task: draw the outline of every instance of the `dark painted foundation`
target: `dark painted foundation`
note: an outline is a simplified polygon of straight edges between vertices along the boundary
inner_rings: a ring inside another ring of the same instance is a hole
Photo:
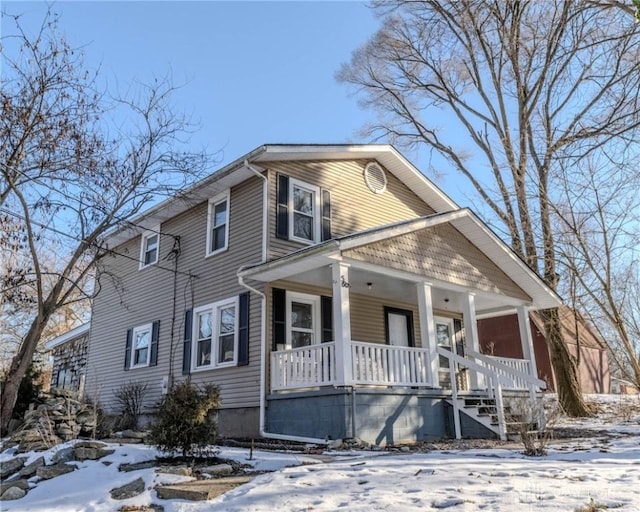
[[[266,416],[267,432],[320,439],[339,439],[355,437],[376,445],[390,445],[453,437],[453,412],[442,394],[430,390],[397,389],[391,390],[364,388],[353,391],[349,388],[272,395],[268,397]],[[462,414],[462,437],[492,438],[494,433]]]

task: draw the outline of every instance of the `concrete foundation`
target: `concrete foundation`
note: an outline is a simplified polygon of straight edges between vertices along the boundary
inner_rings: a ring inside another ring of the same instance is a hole
[[[336,389],[274,395],[269,396],[266,418],[267,432],[323,439],[338,439],[356,437],[370,443],[382,446],[401,443],[409,443],[453,436],[453,420],[451,411],[442,395],[432,391],[396,389],[392,390],[380,389]],[[492,437],[493,433],[487,430],[472,419],[463,415],[462,437]]]

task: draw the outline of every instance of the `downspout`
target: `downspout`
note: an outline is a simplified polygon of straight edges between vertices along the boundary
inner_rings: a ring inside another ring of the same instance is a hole
[[[261,297],[261,321],[260,344],[260,373],[259,426],[259,433],[261,437],[282,440],[319,444],[327,444],[327,440],[266,432],[265,427],[266,397],[266,352],[267,330],[267,304],[266,295],[262,292],[244,282],[244,278],[240,273],[247,266],[244,266],[238,269],[238,282],[241,286]],[[245,167],[264,180],[263,185],[263,220],[262,263],[266,262],[267,258],[268,216],[268,178],[248,162],[248,160],[244,160]]]

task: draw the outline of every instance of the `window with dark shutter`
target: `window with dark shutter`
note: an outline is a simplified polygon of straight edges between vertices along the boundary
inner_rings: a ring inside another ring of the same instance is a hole
[[[151,350],[150,355],[149,366],[157,366],[158,350],[159,330],[160,320],[153,322],[152,327]]]
[[[332,297],[326,296],[321,296],[321,313],[322,335],[322,343],[334,341],[333,336],[332,308]]]
[[[328,240],[332,238],[331,215],[330,192],[325,189],[321,189],[322,203],[321,201],[322,209],[322,241]]]
[[[277,350],[277,344],[286,344],[286,290],[274,288],[272,291],[273,327],[272,339],[273,350]]]
[[[192,331],[192,319],[193,309],[185,310],[184,328],[183,351],[183,361],[182,374],[186,375],[190,374],[191,368],[191,353]]]
[[[247,292],[239,295],[239,307],[238,330],[238,359],[237,366],[249,365],[249,293]]]
[[[132,341],[133,333],[133,329],[128,329],[127,332],[126,339],[125,358],[124,369],[129,371],[131,360]]]
[[[282,174],[277,174],[277,190],[276,194],[277,198],[276,217],[276,237],[286,239],[288,239],[289,233],[288,221],[289,183],[289,176]]]

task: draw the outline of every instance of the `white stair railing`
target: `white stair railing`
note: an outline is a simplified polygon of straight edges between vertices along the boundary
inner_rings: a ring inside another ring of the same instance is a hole
[[[489,396],[495,400],[497,412],[498,426],[498,435],[501,440],[506,440],[506,420],[504,412],[503,388],[505,380],[503,376],[481,364],[474,361],[458,355],[439,346],[436,353],[449,359],[450,372],[455,373],[455,363],[475,371],[485,376],[488,388]],[[460,422],[460,409],[457,397],[457,383],[455,378],[451,378],[452,394],[452,403],[454,411],[454,421],[456,438],[461,439]]]

